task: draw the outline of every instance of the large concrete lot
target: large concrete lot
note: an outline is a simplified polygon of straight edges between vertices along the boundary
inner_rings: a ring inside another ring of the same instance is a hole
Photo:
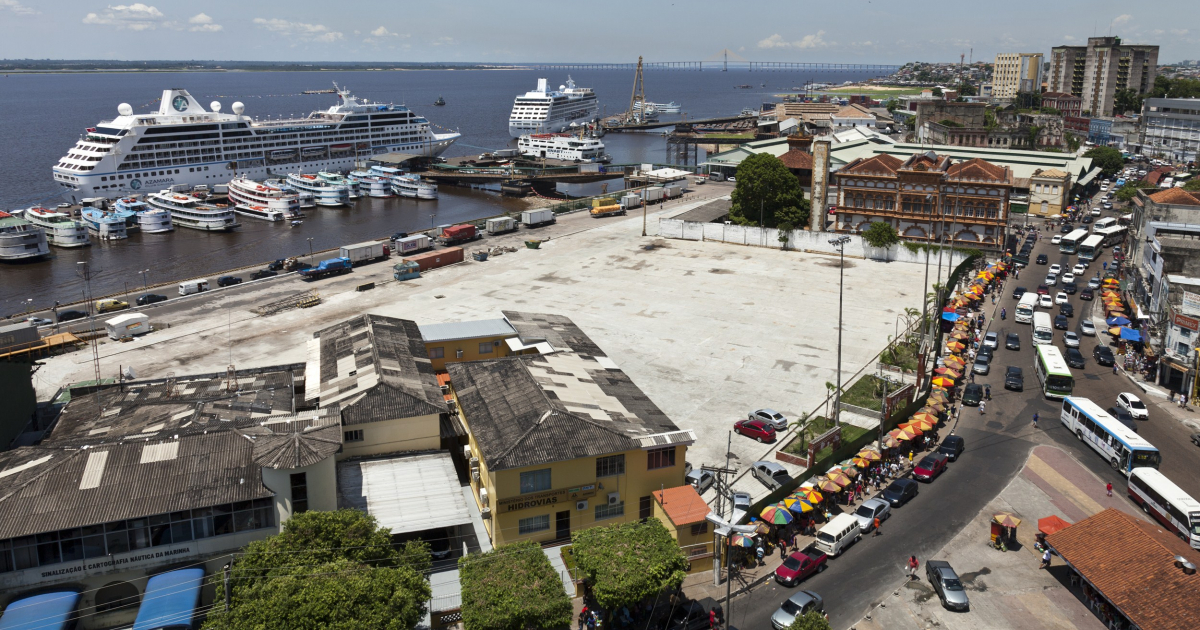
[[[365,311],[430,323],[499,317],[502,309],[557,313],[573,318],[680,427],[694,429],[699,439],[687,458],[693,465],[725,465],[726,436],[734,421],[757,407],[772,407],[792,417],[821,407],[826,395],[825,383],[835,380],[838,294],[838,261],[835,257],[742,246],[641,237],[642,216],[599,220],[582,215],[564,216],[540,250],[519,249],[483,263],[471,262],[431,272],[417,281],[390,282],[391,264],[368,265],[347,276],[307,284],[289,276],[147,308],[158,330],[130,343],[103,343],[100,349],[103,376],[115,376],[121,366],[133,366],[139,378],[222,371],[232,362],[239,368],[305,361],[306,341],[315,330]],[[872,359],[893,333],[897,314],[919,305],[924,266],[846,259],[843,370],[848,378]],[[90,352],[83,351],[48,359],[36,376],[40,396],[47,397],[61,384],[93,378]],[[251,308],[306,289],[317,289],[324,301],[316,307],[259,318]],[[768,452],[769,446],[733,436],[733,465],[742,469]],[[766,489],[746,476],[736,484],[759,495]],[[528,231],[489,241],[519,246]],[[372,291],[356,292],[353,287],[366,281],[385,282]],[[673,204],[660,214],[675,214],[692,204]],[[648,229],[654,233],[657,215],[651,212]]]

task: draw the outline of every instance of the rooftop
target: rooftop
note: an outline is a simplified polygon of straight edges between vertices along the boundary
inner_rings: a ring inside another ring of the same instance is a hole
[[[1157,204],[1172,205],[1185,205],[1200,206],[1200,193],[1189,191],[1177,187],[1173,187],[1150,194],[1149,198]]]
[[[516,332],[506,319],[489,319],[460,322],[452,322],[422,325],[418,327],[425,343],[443,342],[474,338],[515,336]]]
[[[726,216],[730,213],[732,202],[731,197],[721,197],[698,207],[684,211],[670,218],[686,221],[705,223],[713,222]]]
[[[471,517],[450,456],[445,451],[380,460],[346,461],[338,463],[338,507],[362,510],[375,517],[381,526],[389,528],[392,534],[421,531],[471,522]]]
[[[864,158],[858,158],[841,169],[841,173],[850,174],[879,175],[894,175],[904,162],[892,155],[882,154]]]
[[[663,508],[671,522],[677,526],[698,523],[705,520],[711,509],[690,484],[652,492],[655,499]]]

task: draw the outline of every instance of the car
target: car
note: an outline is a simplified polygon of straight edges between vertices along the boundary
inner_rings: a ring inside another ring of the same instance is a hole
[[[1064,345],[1068,348],[1080,348],[1080,339],[1077,333],[1070,331],[1063,332]]]
[[[1036,264],[1044,265],[1048,263],[1048,258],[1046,254],[1039,254],[1036,259]]]
[[[1024,287],[1015,287],[1012,294],[1012,298],[1015,300],[1019,300],[1028,290]]]
[[[1128,411],[1136,420],[1148,420],[1148,410],[1144,403],[1135,395],[1131,393],[1122,393],[1117,396],[1116,405]]]
[[[764,408],[748,413],[748,419],[753,420],[759,420],[771,426],[777,431],[781,431],[786,429],[788,425],[788,419],[782,414],[772,409]]]
[[[270,277],[274,277],[278,275],[276,271],[268,269],[264,269],[253,272],[250,277],[251,281]]]
[[[1115,357],[1112,351],[1108,346],[1098,345],[1093,349],[1093,357],[1097,362],[1099,364],[1105,366],[1113,366],[1115,363]]]
[[[712,486],[715,480],[715,476],[712,472],[702,469],[694,469],[685,474],[685,483],[694,487],[698,494],[703,494],[708,488]]]
[[[950,564],[944,561],[931,560],[926,562],[926,574],[930,585],[938,596],[943,606],[950,610],[965,611],[969,609],[970,604],[964,587],[959,577]]]
[[[1060,228],[1060,233],[1064,235],[1070,234],[1074,230],[1074,226],[1069,223],[1063,223]]]
[[[742,516],[749,511],[752,503],[750,494],[746,492],[736,492],[732,494],[733,513],[729,521],[735,523],[740,521]]]
[[[167,296],[159,294],[145,294],[136,298],[136,304],[139,306],[144,306],[165,301],[169,299]]]
[[[1054,299],[1054,303],[1057,305],[1065,304],[1069,302],[1069,296],[1064,292],[1060,292],[1055,295]]]
[[[242,278],[235,276],[230,276],[222,276],[218,278],[217,283],[218,287],[226,287],[236,285],[242,283]]]
[[[394,241],[398,241],[408,237],[408,232],[399,231],[392,235],[390,240]]]
[[[828,556],[811,545],[805,549],[792,553],[784,560],[774,573],[775,580],[780,584],[786,586],[793,586],[812,574],[819,573],[827,567]]]
[[[1067,330],[1069,327],[1069,319],[1064,315],[1060,314],[1056,315],[1053,321],[1053,328],[1060,330]]]
[[[1200,447],[1200,433],[1194,433],[1190,435],[1190,439],[1193,444]]]
[[[1063,283],[1062,292],[1068,295],[1073,295],[1077,293],[1078,289],[1077,284],[1073,282]]]
[[[280,271],[284,269],[286,263],[286,259],[278,259],[268,264],[267,269],[274,271]]]
[[[1053,299],[1050,295],[1044,294],[1039,297],[1038,306],[1043,309],[1052,309],[1054,304]]]
[[[998,348],[998,333],[993,331],[986,333],[983,340],[982,345],[989,348]]]
[[[1061,265],[1056,263],[1050,266],[1047,272],[1049,274],[1057,275],[1061,273],[1062,268]]]
[[[978,406],[982,399],[983,391],[983,385],[975,383],[969,383],[964,390],[961,400],[962,405],[967,406]]]
[[[1106,411],[1123,425],[1136,433],[1138,432],[1138,426],[1132,415],[1126,410],[1122,408],[1114,406],[1107,409]]]
[[[803,617],[809,612],[814,610],[824,614],[824,606],[822,598],[814,591],[802,590],[795,593],[781,604],[780,608],[771,616],[771,624],[775,630],[783,630],[791,626],[797,617]]]
[[[38,317],[28,317],[25,321],[29,322],[32,327],[37,327],[53,325],[51,324],[55,323],[50,319]]]
[[[1065,359],[1068,366],[1078,369],[1084,369],[1086,366],[1085,358],[1077,348],[1067,347],[1064,354]]]
[[[1062,236],[1057,234],[1052,236],[1051,240],[1051,244],[1053,245],[1057,245],[1061,243],[1062,237]]]
[[[909,501],[917,495],[919,491],[917,483],[910,479],[896,479],[883,490],[879,496],[888,501],[893,508],[898,507]]]
[[[961,454],[965,449],[965,440],[961,436],[955,435],[950,435],[943,439],[938,448],[938,452],[946,456],[948,460],[952,462],[956,461]]]
[[[1080,321],[1079,330],[1080,334],[1087,336],[1096,336],[1096,328],[1090,319],[1084,319]]]
[[[792,478],[784,467],[774,462],[764,461],[757,461],[751,466],[752,475],[772,491],[792,481]]]
[[[947,458],[944,454],[938,453],[933,453],[922,458],[913,468],[912,475],[914,479],[925,481],[932,481],[945,470],[947,462]]]
[[[772,426],[760,420],[753,420],[745,419],[735,422],[734,427],[734,432],[752,438],[761,443],[776,440],[776,431]]]
[[[1073,267],[1072,272],[1074,275],[1079,276],[1083,274],[1087,269],[1087,265],[1082,263],[1078,263]]]
[[[1005,345],[1006,349],[1019,351],[1021,348],[1020,336],[1016,333],[1007,333]]]
[[[1023,391],[1023,373],[1021,368],[1016,366],[1007,366],[1006,369],[1004,385],[1006,389],[1009,389],[1017,391]]]
[[[1095,290],[1099,288],[1102,282],[1102,281],[1099,275],[1089,278],[1087,285],[1088,289]]]
[[[1090,215],[1086,215],[1081,218],[1081,222],[1082,224],[1087,225],[1093,223],[1094,218]]]
[[[1044,284],[1039,284],[1036,290],[1037,295],[1049,295],[1049,289],[1048,285]]]
[[[726,178],[726,181],[736,183],[736,180],[735,176],[730,176]]]
[[[1080,291],[1079,296],[1080,300],[1092,301],[1094,298],[1094,292],[1093,288],[1089,287]]]
[[[104,299],[96,301],[96,311],[98,314],[118,311],[127,309],[131,306],[127,302],[116,299]]]
[[[972,367],[973,372],[980,375],[987,375],[990,371],[990,362],[988,357],[984,356],[978,356],[978,354]]]
[[[1102,213],[1101,209],[1097,206],[1091,208],[1089,213],[1091,217],[1099,217]]]
[[[854,517],[858,520],[860,529],[864,533],[872,531],[874,527],[874,519],[878,518],[881,522],[887,519],[890,515],[890,504],[885,500],[878,498],[872,498],[862,503],[854,512]]]
[[[1109,210],[1113,209],[1113,205],[1111,201],[1107,200],[1106,200],[1104,201],[1103,201],[1102,205],[1104,209]]]
[[[59,322],[64,322],[89,317],[87,312],[70,309],[57,312],[57,318]]]
[[[1069,272],[1062,275],[1060,279],[1064,283],[1074,283],[1075,279],[1075,275]]]
[[[1051,273],[1046,276],[1044,282],[1048,287],[1052,287],[1057,285],[1058,279],[1058,275]]]
[[[1074,312],[1073,305],[1068,303],[1060,304],[1060,314],[1069,318],[1073,316]]]
[[[993,358],[994,354],[994,350],[990,347],[985,346],[981,346],[977,351],[977,357],[984,357],[990,362]]]

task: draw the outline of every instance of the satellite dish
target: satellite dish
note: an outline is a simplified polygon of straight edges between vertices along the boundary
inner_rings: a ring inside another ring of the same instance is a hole
[[[220,112],[222,106],[220,102],[216,101],[212,101],[210,104],[210,109],[214,112]]]
[[[243,114],[244,108],[244,103],[240,102],[235,102],[231,105],[231,109],[234,114],[239,115]]]
[[[118,111],[119,115],[126,116],[132,116],[133,110],[130,104],[126,103],[121,103],[118,107]]]

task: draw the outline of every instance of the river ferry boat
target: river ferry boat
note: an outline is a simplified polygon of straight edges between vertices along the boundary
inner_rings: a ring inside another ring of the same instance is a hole
[[[234,211],[238,214],[268,221],[280,221],[298,219],[302,217],[299,196],[296,192],[284,190],[268,181],[262,183],[243,177],[238,177],[229,182],[228,195],[229,201],[234,204]]]
[[[33,224],[27,219],[6,212],[0,211],[0,260],[7,261],[15,261],[32,260],[47,256],[49,252],[48,240],[44,229]]]
[[[522,155],[537,158],[549,158],[579,162],[607,162],[611,158],[604,152],[605,147],[604,143],[598,139],[568,134],[531,134],[522,136],[517,143]]]
[[[179,226],[204,231],[231,231],[239,226],[233,207],[227,204],[209,203],[192,195],[168,190],[164,190],[146,196],[146,201],[153,207],[170,212],[174,223]]]
[[[69,210],[65,210],[61,208],[51,209],[43,207],[31,207],[21,213],[24,218],[35,226],[44,229],[48,244],[58,247],[70,248],[87,246],[91,244],[89,231],[84,223],[71,214]]]

